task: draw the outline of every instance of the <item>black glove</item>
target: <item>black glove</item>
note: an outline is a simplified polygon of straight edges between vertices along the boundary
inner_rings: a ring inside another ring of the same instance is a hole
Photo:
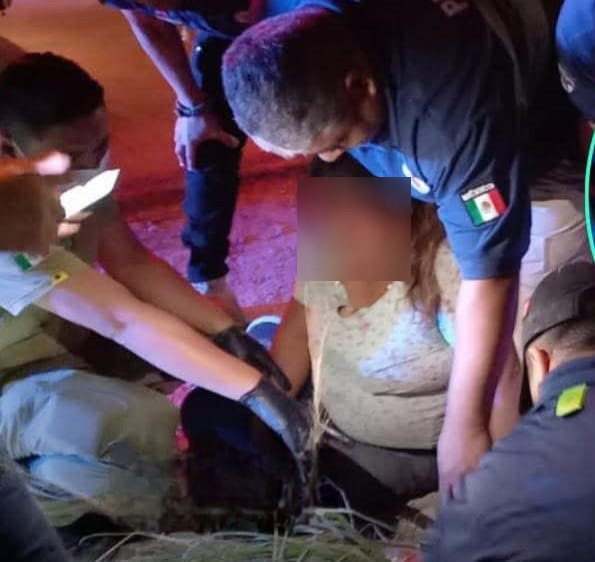
[[[286,391],[291,388],[291,384],[284,373],[276,364],[262,345],[247,334],[238,326],[233,326],[213,336],[212,340],[218,347],[244,361],[262,373],[266,378],[270,378],[281,388]]]
[[[255,388],[240,398],[239,402],[249,409],[282,438],[286,445],[296,458],[302,458],[305,454],[310,428],[307,420],[296,401],[289,397],[274,384],[264,377]]]

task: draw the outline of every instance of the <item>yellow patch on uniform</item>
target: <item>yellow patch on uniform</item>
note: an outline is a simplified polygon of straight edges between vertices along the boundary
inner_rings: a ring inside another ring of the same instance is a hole
[[[68,273],[67,273],[63,271],[56,271],[53,276],[52,281],[52,285],[55,286],[67,280],[69,277]]]
[[[588,388],[586,384],[581,384],[568,388],[561,393],[558,399],[556,407],[556,417],[566,417],[583,410],[585,403]]]

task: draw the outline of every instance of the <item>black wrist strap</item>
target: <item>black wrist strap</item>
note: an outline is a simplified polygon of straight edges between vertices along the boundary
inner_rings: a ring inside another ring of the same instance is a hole
[[[206,100],[200,103],[190,106],[184,104],[178,100],[175,106],[175,113],[177,117],[195,117],[200,116],[206,112],[208,106],[208,102]]]

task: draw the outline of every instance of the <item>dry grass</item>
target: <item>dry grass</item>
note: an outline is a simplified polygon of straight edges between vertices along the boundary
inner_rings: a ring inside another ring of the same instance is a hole
[[[237,532],[222,532],[202,534],[182,533],[167,535],[144,533],[133,533],[126,535],[94,535],[84,538],[82,542],[89,542],[99,538],[109,537],[119,541],[94,559],[94,562],[169,562],[177,561],[200,562],[387,562],[385,551],[396,543],[393,528],[348,509],[310,509],[305,514],[304,523],[296,525],[291,534],[268,534]]]

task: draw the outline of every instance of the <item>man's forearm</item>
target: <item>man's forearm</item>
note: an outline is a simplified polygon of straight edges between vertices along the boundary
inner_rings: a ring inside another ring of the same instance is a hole
[[[170,314],[137,299],[124,286],[90,268],[74,275],[68,280],[57,286],[40,301],[38,305],[69,321],[87,328],[119,343],[156,367],[181,380],[195,384],[232,399],[236,400],[254,388],[261,377],[260,373],[245,363],[222,351],[192,328]]]
[[[209,300],[200,294],[167,263],[144,251],[137,253],[137,260],[112,271],[106,266],[107,271],[118,281],[128,288],[139,299],[173,315],[198,330],[208,335],[213,335],[231,327],[234,323],[228,314]]]
[[[482,457],[491,446],[492,440],[489,430],[489,423],[495,390],[501,373],[507,359],[510,355],[517,297],[518,279],[492,279],[476,281],[466,280],[462,282],[457,303],[455,347],[454,359],[449,384],[446,414],[438,445],[438,461],[441,491],[447,497],[452,494],[459,479],[466,473],[474,469]]]
[[[167,23],[135,11],[123,11],[140,45],[150,58],[156,67],[171,87],[180,101],[188,106],[199,103],[205,99],[205,95],[197,85],[193,77],[185,48],[178,30],[173,24]]]
[[[511,350],[518,289],[518,278],[512,279],[492,279],[477,281],[466,280],[462,282],[457,305],[455,354],[449,387],[446,423],[454,423],[463,427],[487,429],[489,421],[494,394],[500,375]]]
[[[230,327],[233,323],[232,319],[220,308],[198,293],[168,264],[151,253],[140,243],[122,217],[118,217],[103,229],[99,245],[99,262],[109,275],[139,299],[173,315],[192,327],[206,334],[213,335]]]

